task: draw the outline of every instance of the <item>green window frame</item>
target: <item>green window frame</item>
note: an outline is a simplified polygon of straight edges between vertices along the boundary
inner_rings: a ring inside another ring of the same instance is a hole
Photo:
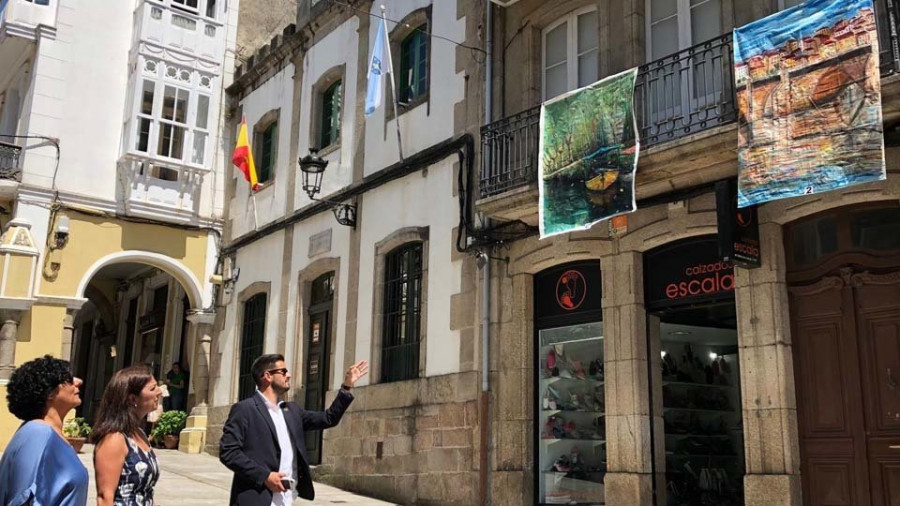
[[[412,242],[401,246],[388,253],[385,257],[384,304],[381,382],[386,383],[417,378],[419,374],[419,357],[421,338],[421,309],[423,294],[423,260],[424,251],[422,242]]]
[[[398,102],[403,103],[409,103],[425,95],[428,90],[427,71],[428,67],[427,30],[427,24],[423,24],[412,31],[401,43],[401,56],[399,80],[399,95]]]
[[[244,309],[241,336],[239,362],[239,400],[244,399],[252,395],[256,388],[251,372],[251,367],[254,361],[263,353],[265,330],[267,301],[267,293],[260,293],[248,299],[244,304]]]
[[[260,135],[260,145],[259,162],[257,165],[257,176],[259,183],[265,183],[272,180],[274,173],[275,153],[278,135],[277,136],[278,126],[277,121],[273,121]]]
[[[320,128],[319,150],[339,143],[340,134],[342,90],[342,81],[338,80],[326,88],[322,95],[322,108]]]

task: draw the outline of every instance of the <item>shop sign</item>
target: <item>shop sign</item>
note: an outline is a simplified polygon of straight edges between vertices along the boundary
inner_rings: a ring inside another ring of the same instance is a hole
[[[579,314],[589,311],[601,309],[602,288],[602,282],[599,262],[582,262],[574,264],[569,264],[549,269],[535,276],[535,318]]]
[[[735,287],[733,264],[717,257],[717,240],[714,236],[677,242],[657,249],[645,255],[645,294],[648,307],[654,307],[703,302],[731,297]]]
[[[721,181],[716,184],[716,189],[719,257],[723,260],[744,268],[758,268],[761,264],[761,256],[757,210],[756,206],[737,208],[737,189],[736,182],[732,180]]]

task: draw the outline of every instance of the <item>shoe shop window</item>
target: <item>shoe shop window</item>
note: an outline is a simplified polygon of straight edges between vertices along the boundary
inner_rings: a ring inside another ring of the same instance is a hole
[[[603,338],[603,325],[600,312],[600,272],[598,263],[580,263],[558,267],[537,275],[535,279],[536,352],[536,445],[536,496],[539,504],[578,504],[591,505],[604,503],[604,480],[607,468],[605,425],[605,408]]]
[[[691,239],[663,246],[644,255],[646,309],[648,314],[648,353],[651,366],[650,393],[653,439],[654,487],[657,505],[674,506],[729,506],[743,504],[744,454],[736,310],[734,300],[734,275],[732,263],[719,261],[716,238],[705,237]]]

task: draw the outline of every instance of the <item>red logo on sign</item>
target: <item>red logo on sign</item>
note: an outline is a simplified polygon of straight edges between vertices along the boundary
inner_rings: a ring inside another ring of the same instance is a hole
[[[584,277],[578,270],[568,270],[561,275],[557,283],[556,292],[556,298],[559,305],[562,309],[570,311],[577,309],[584,301],[586,294],[587,285]]]

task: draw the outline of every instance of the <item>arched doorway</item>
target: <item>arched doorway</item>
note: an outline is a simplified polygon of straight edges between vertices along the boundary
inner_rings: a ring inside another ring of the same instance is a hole
[[[71,323],[73,337],[71,355],[74,373],[86,381],[82,390],[83,403],[78,413],[92,423],[104,389],[114,371],[139,363],[147,364],[161,383],[166,381],[174,363],[179,363],[186,374],[172,377],[168,389],[173,394],[165,404],[166,409],[186,410],[195,337],[189,332],[188,311],[200,303],[201,291],[193,276],[185,275],[186,270],[171,259],[143,258],[137,253],[100,260],[87,274],[79,287],[79,295],[87,300]]]
[[[886,505],[900,502],[900,288],[900,207],[895,203],[838,208],[795,222],[785,227],[785,249],[789,289],[804,503],[811,505]]]

